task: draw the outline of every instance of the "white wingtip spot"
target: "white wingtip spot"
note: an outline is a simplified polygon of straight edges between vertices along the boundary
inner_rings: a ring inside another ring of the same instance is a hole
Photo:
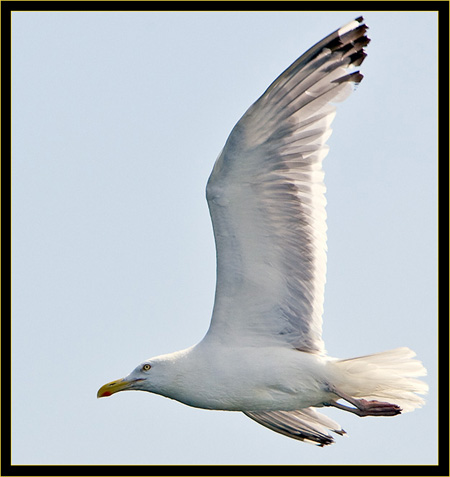
[[[357,20],[353,20],[339,29],[338,31],[338,35],[341,36],[350,31],[358,27],[359,26],[359,22]]]

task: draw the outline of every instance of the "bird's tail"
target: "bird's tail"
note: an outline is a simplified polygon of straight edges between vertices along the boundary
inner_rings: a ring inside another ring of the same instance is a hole
[[[337,379],[334,383],[337,389],[341,389],[350,396],[369,400],[386,401],[400,406],[405,413],[421,406],[426,402],[418,394],[426,394],[428,390],[428,384],[416,378],[426,375],[426,370],[420,361],[414,359],[415,353],[407,347],[403,347],[392,350],[370,355],[354,358],[334,361],[333,365],[338,368]]]

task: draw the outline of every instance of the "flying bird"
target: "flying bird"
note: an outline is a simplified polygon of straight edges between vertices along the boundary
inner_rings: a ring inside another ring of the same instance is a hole
[[[217,255],[217,279],[214,306],[210,326],[204,338],[196,345],[184,350],[151,358],[138,365],[127,377],[106,384],[99,389],[97,397],[105,397],[124,390],[139,390],[159,394],[198,408],[241,412],[265,427],[291,438],[323,446],[334,442],[332,433],[346,434],[340,425],[315,409],[329,406],[361,416],[394,416],[420,407],[425,401],[417,394],[426,394],[428,386],[418,378],[427,373],[421,362],[415,359],[415,353],[406,347],[356,358],[340,359],[327,356],[322,338],[322,320],[326,262],[326,217],[322,162],[328,151],[326,144],[335,112],[333,104],[346,98],[364,78],[357,69],[367,57],[364,49],[369,43],[363,18],[359,17],[327,36],[302,55],[276,79],[235,125],[215,163],[205,190],[213,226]]]

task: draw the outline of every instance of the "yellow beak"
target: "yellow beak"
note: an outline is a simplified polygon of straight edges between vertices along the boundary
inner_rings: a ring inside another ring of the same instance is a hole
[[[124,378],[119,380],[113,381],[104,385],[98,390],[97,394],[97,398],[106,397],[110,396],[115,393],[125,390],[129,389],[136,380],[129,381]]]

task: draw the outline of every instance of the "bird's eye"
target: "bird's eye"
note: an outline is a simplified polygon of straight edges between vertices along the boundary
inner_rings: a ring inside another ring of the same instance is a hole
[[[151,365],[149,364],[144,364],[142,368],[143,371],[147,371],[151,369]]]

